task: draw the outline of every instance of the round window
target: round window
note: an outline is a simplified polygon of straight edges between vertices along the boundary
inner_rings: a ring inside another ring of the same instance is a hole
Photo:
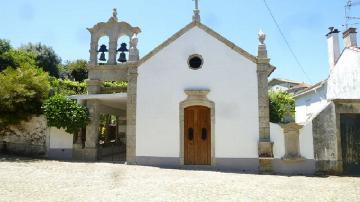
[[[201,68],[203,64],[203,60],[201,56],[199,55],[193,55],[189,57],[188,64],[190,68],[196,70]]]

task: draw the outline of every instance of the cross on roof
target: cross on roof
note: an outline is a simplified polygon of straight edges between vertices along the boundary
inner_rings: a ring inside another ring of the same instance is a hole
[[[198,5],[198,0],[192,0],[195,1],[195,10],[199,10],[198,7],[199,3]]]
[[[193,21],[200,22],[200,14],[198,1],[200,0],[192,0],[195,1],[195,6],[193,18]]]

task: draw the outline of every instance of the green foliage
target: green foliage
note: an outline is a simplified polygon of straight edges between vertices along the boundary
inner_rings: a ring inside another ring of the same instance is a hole
[[[59,67],[58,67],[61,62],[60,58],[51,47],[46,46],[39,43],[35,44],[29,43],[29,44],[22,46],[20,49],[34,54],[36,58],[36,62],[37,66],[43,69],[44,71],[49,72],[50,75],[58,78],[59,76]]]
[[[11,124],[15,124],[30,117],[32,114],[41,114],[41,106],[43,102],[48,96],[49,91],[50,87],[49,82],[49,78],[48,74],[39,69],[35,66],[32,66],[28,64],[28,65],[18,67],[17,69],[9,68],[0,73],[0,127],[5,127]]]
[[[127,82],[121,81],[107,81],[103,83],[103,87],[121,87],[126,88],[128,84]]]
[[[86,107],[79,104],[76,101],[68,99],[68,98],[62,95],[55,95],[46,101],[43,106],[44,113],[47,118],[48,126],[59,128],[64,128],[67,133],[74,134],[78,133],[82,128],[86,127],[90,120],[89,115],[88,109]]]
[[[291,95],[286,92],[280,91],[270,91],[269,93],[269,97],[270,117],[270,121],[274,123],[284,123],[291,122],[294,118],[295,107],[295,103],[294,99]]]
[[[10,42],[10,41],[4,39],[0,39],[0,55],[11,50],[12,48]]]
[[[3,53],[4,54],[0,54],[0,71],[2,71],[9,67],[14,68],[14,69],[20,67],[36,67],[35,56],[34,54],[20,50],[14,50],[12,49],[8,51]]]
[[[51,84],[52,92],[55,94],[69,95],[86,94],[87,92],[87,86],[85,82],[81,82],[73,81],[65,79],[65,80],[53,78],[51,78]]]
[[[86,65],[87,65],[87,61],[85,60],[77,60],[73,62],[70,62],[66,65],[70,72],[72,77],[76,80],[75,81],[83,82],[84,80],[88,78],[88,71]]]

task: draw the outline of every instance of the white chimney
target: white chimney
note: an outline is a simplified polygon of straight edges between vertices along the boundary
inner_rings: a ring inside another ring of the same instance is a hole
[[[328,56],[330,68],[330,72],[335,65],[337,61],[340,56],[339,37],[338,35],[339,31],[333,27],[329,27],[330,31],[326,36],[327,36],[328,52]]]
[[[357,35],[356,28],[350,28],[343,33],[344,44],[346,48],[351,47],[357,47]]]

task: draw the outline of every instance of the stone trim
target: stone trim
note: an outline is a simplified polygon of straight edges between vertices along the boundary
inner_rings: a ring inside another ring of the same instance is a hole
[[[137,92],[137,80],[138,74],[137,67],[133,67],[135,68],[130,68],[128,69],[128,73],[127,102],[127,108],[126,115],[127,119],[126,136],[126,160],[128,164],[135,164],[136,162],[136,114]]]
[[[189,95],[188,96],[187,99],[179,103],[179,110],[180,132],[180,164],[184,166],[184,112],[185,108],[192,106],[204,106],[210,108],[211,126],[211,166],[215,166],[216,165],[215,154],[215,103],[207,98],[207,96],[210,91],[211,90],[185,90],[185,94]]]

